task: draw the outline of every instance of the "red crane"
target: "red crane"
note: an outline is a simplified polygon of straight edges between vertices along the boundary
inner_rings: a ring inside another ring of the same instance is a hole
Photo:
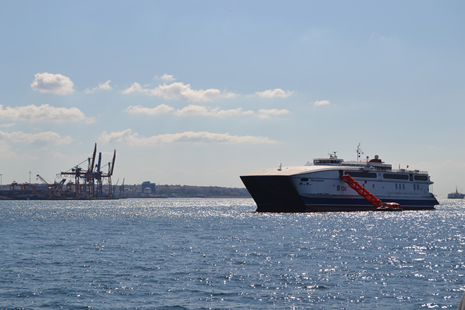
[[[360,195],[373,204],[377,210],[397,211],[401,211],[402,207],[398,203],[392,202],[383,202],[378,198],[367,190],[359,183],[349,175],[347,174],[341,176],[342,180],[346,183]]]

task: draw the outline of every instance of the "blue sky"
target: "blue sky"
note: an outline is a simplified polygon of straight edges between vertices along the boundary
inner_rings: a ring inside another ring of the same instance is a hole
[[[355,160],[357,144],[371,157],[376,154],[392,165],[430,171],[434,194],[444,195],[458,188],[465,191],[464,101],[465,97],[465,3],[461,1],[167,1],[87,1],[71,2],[1,1],[0,6],[0,170],[3,184],[28,182],[30,174],[39,174],[49,181],[90,156],[96,142],[105,162],[110,161],[114,148],[117,152],[113,183],[119,179],[131,184],[147,181],[164,184],[243,187],[238,175],[267,168],[298,165],[335,151],[345,160]]]

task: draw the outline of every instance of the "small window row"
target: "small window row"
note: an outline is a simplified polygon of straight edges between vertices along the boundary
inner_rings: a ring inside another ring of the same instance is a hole
[[[349,175],[353,177],[366,178],[377,178],[377,174],[376,173],[362,172],[357,172],[352,171],[348,172],[345,172]]]
[[[409,178],[410,177],[406,174],[389,174],[385,173],[384,175],[383,173],[383,178],[386,179],[393,179],[404,180],[408,180]]]

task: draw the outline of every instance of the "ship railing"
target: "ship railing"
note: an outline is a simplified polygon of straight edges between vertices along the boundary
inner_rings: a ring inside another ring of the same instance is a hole
[[[424,175],[425,173],[427,176],[428,172],[426,171],[415,170],[399,169],[393,169],[392,172],[402,173],[411,174],[420,174]]]

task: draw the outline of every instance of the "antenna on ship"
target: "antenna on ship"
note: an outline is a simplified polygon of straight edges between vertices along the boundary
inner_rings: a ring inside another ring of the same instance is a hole
[[[360,142],[359,145],[357,147],[357,152],[356,150],[357,154],[357,162],[359,162],[360,158],[362,152],[360,146]]]

